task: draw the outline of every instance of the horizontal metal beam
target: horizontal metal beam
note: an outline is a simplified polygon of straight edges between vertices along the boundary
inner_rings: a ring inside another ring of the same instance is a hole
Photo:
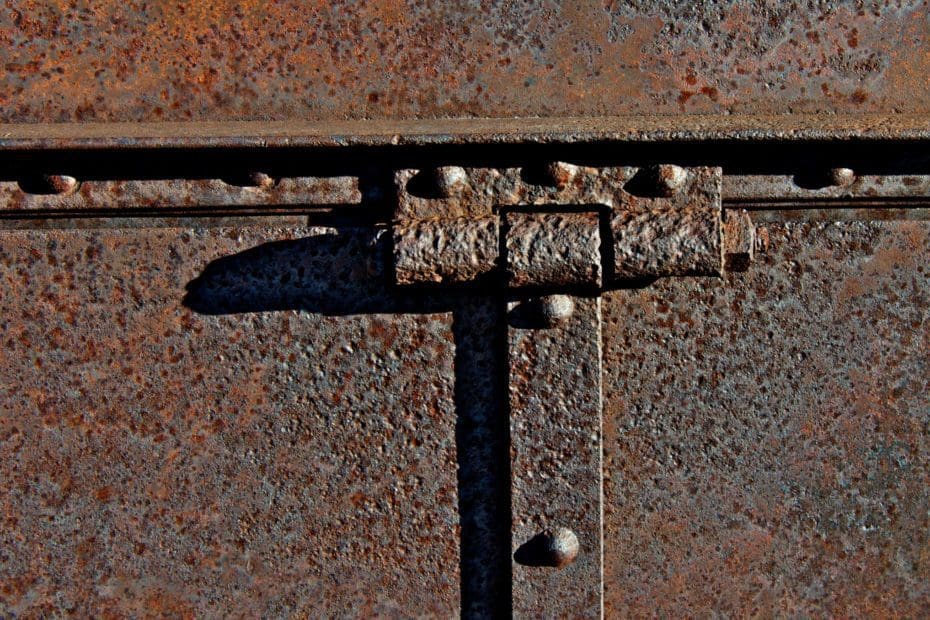
[[[633,115],[609,117],[475,118],[326,121],[303,121],[46,123],[0,124],[0,150],[21,149],[95,149],[241,147],[312,147],[473,144],[562,143],[617,141],[635,142],[731,140],[749,141],[860,140],[930,140],[930,114],[796,115],[695,115]]]

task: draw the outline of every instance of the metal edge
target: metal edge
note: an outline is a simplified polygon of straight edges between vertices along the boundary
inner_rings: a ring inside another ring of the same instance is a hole
[[[30,149],[179,148],[375,146],[486,143],[567,143],[609,141],[635,141],[639,142],[725,140],[749,141],[754,140],[798,141],[809,140],[930,140],[930,114],[799,115],[723,115],[638,115],[603,117],[401,119],[397,120],[327,121],[268,121],[164,123],[150,122],[0,124],[0,150]]]

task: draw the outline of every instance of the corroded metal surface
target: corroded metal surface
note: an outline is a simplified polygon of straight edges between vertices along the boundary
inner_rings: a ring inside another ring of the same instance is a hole
[[[605,557],[607,610],[613,616],[922,616],[930,603],[930,565],[927,560],[930,502],[930,392],[927,257],[930,253],[930,225],[924,222],[816,223],[765,224],[756,231],[764,251],[748,271],[719,280],[663,279],[645,289],[609,292],[605,298]]]
[[[513,612],[515,617],[601,617],[603,610],[602,598],[601,371],[601,302],[599,298],[575,298],[573,312],[555,327],[545,328],[534,321],[533,304],[511,304],[509,333],[512,542],[514,554],[513,577]],[[567,544],[552,545],[552,534],[565,527],[578,539],[575,551],[569,536]]]
[[[652,192],[660,191],[670,197],[649,197],[625,196],[623,208],[612,213],[609,225],[613,238],[614,277],[622,280],[647,276],[691,275],[719,275],[723,268],[723,256],[721,223],[722,207],[720,191],[722,175],[721,168],[700,167],[681,172],[687,176],[676,181],[677,189],[656,186],[653,173],[645,176],[645,189]],[[637,185],[635,176],[626,187]],[[644,168],[639,174],[649,171]]]
[[[717,209],[696,208],[635,212],[620,211],[611,218],[610,225],[613,234],[614,276],[621,279],[649,276],[690,275],[719,275],[723,267],[722,258],[719,202]]]
[[[398,171],[395,177],[398,199],[396,217],[403,219],[421,219],[464,216],[481,217],[493,214],[497,206],[534,205],[603,205],[608,207],[619,206],[624,200],[623,186],[637,172],[635,167],[599,167],[577,166],[561,162],[551,162],[548,166],[501,168],[464,168],[467,179],[461,191],[453,195],[444,195],[438,192],[429,171],[405,170]]]
[[[244,616],[333,615],[369,616],[455,615],[460,601],[460,539],[457,468],[471,481],[466,494],[468,544],[480,547],[494,509],[480,499],[481,460],[488,460],[488,405],[457,406],[462,391],[488,399],[481,384],[459,385],[463,372],[473,375],[486,366],[485,345],[459,346],[461,338],[484,337],[483,313],[454,326],[450,302],[418,302],[389,294],[381,236],[365,231],[291,227],[276,228],[44,231],[4,231],[0,237],[0,365],[4,369],[0,386],[0,616]]]
[[[362,198],[357,177],[303,177],[274,179],[256,178],[256,186],[240,186],[218,179],[94,180],[82,182],[77,180],[75,185],[60,189],[50,183],[47,189],[42,187],[35,191],[18,183],[6,181],[0,182],[0,210],[93,210],[139,208],[192,208],[293,205],[325,205],[358,204]]]
[[[28,0],[0,7],[0,65],[7,71],[0,87],[3,122],[166,121],[452,117],[587,116],[623,113],[787,113],[930,112],[925,94],[930,73],[928,11],[923,1],[796,3],[727,0],[711,5],[654,0],[630,2],[514,3],[497,1],[454,4],[388,1],[375,3],[282,1],[273,3],[219,1],[205,4],[116,0],[65,4]]]
[[[602,284],[601,243],[598,213],[529,213],[513,212],[506,215],[506,268],[509,284],[514,287],[531,286],[553,286],[557,287],[576,286],[600,288]]]
[[[724,270],[729,271],[743,271],[747,269],[754,259],[756,242],[755,235],[755,225],[747,210],[727,210],[724,214],[725,219],[722,224],[722,244],[724,260]]]
[[[858,201],[885,198],[927,197],[930,193],[930,175],[908,174],[869,174],[857,175],[849,168],[821,169],[820,174],[770,175],[741,175],[725,177],[723,185],[723,193],[726,201],[753,204],[820,202],[829,201]]]
[[[675,115],[630,115],[605,117],[418,119],[340,121],[307,121],[179,122],[27,123],[0,125],[0,150],[23,149],[122,149],[218,147],[263,148],[373,146],[443,146],[451,144],[597,144],[609,142],[728,141],[744,143],[775,140],[786,143],[827,140],[846,145],[879,140],[930,140],[930,114],[885,113],[854,115],[791,114]]]
[[[499,222],[496,217],[475,219],[462,218],[443,220],[430,220],[394,225],[393,247],[395,279],[398,284],[434,283],[457,283],[473,281],[494,271],[498,267],[499,241]]]
[[[669,164],[634,167],[587,167],[556,161],[519,168],[470,168],[446,166],[427,171],[400,169],[394,177],[397,193],[394,232],[394,254],[397,283],[469,282],[503,265],[510,287],[584,287],[598,289],[607,281],[673,275],[719,275],[724,267],[724,245],[732,256],[730,264],[743,269],[753,256],[741,246],[752,243],[752,234],[735,224],[722,229],[721,167],[685,167]],[[494,249],[498,244],[503,255],[495,258]],[[495,221],[499,213],[504,222],[500,228]],[[602,245],[601,230],[610,235]]]

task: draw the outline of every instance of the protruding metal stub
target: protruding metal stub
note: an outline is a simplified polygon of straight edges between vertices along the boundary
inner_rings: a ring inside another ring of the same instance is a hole
[[[398,284],[445,283],[460,283],[472,281],[495,270],[498,266],[499,244],[499,223],[497,218],[487,218],[475,219],[462,218],[450,220],[428,220],[394,225],[393,250],[395,278]]]
[[[539,318],[545,327],[554,327],[564,322],[569,319],[574,311],[575,304],[571,296],[560,294],[555,294],[542,297],[537,300]]]
[[[732,272],[746,271],[754,258],[755,234],[755,228],[747,210],[734,210],[726,212],[726,220],[723,224],[724,267],[726,271]]]
[[[269,188],[275,186],[275,179],[267,173],[258,171],[253,171],[248,174],[248,179],[252,186],[260,188]]]
[[[855,181],[856,177],[854,170],[846,167],[838,167],[830,169],[829,174],[830,180],[833,186],[838,187],[848,187]]]
[[[445,166],[435,169],[433,175],[436,188],[440,196],[444,198],[449,198],[454,197],[461,193],[468,183],[468,177],[464,168],[457,166]]]
[[[555,161],[547,164],[545,168],[545,172],[548,179],[552,185],[559,189],[564,189],[572,183],[578,175],[580,170],[578,166],[564,162],[559,161]]]
[[[656,187],[659,194],[666,196],[672,196],[681,190],[684,186],[687,180],[688,174],[686,170],[678,165],[670,164],[665,164],[655,167]]]
[[[601,243],[598,213],[593,212],[577,213],[524,213],[517,212],[507,214],[506,261],[510,287],[537,286],[577,286],[598,288],[602,285]]]

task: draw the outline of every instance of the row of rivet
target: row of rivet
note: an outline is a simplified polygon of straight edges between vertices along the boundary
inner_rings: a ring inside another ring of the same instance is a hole
[[[605,275],[615,280],[682,275],[720,275],[726,269],[743,269],[752,258],[753,226],[746,215],[736,215],[723,222],[720,193],[720,168],[682,168],[673,164],[648,168],[640,178],[652,178],[654,198],[622,196],[617,207],[600,204],[539,204],[510,206],[499,215],[442,217],[398,221],[394,227],[394,268],[398,284],[442,283],[447,284],[470,282],[505,272],[508,287],[572,287],[601,288]],[[462,167],[436,168],[437,181],[444,192],[460,192],[470,176]],[[623,176],[607,179],[597,171],[587,171],[588,179],[597,178],[599,182],[621,184]],[[570,180],[573,169],[566,163],[552,166],[551,170]],[[602,234],[610,233],[605,250]],[[482,194],[480,188],[471,187],[472,194]],[[483,194],[501,189],[490,186]],[[484,173],[484,178],[505,178]]]

